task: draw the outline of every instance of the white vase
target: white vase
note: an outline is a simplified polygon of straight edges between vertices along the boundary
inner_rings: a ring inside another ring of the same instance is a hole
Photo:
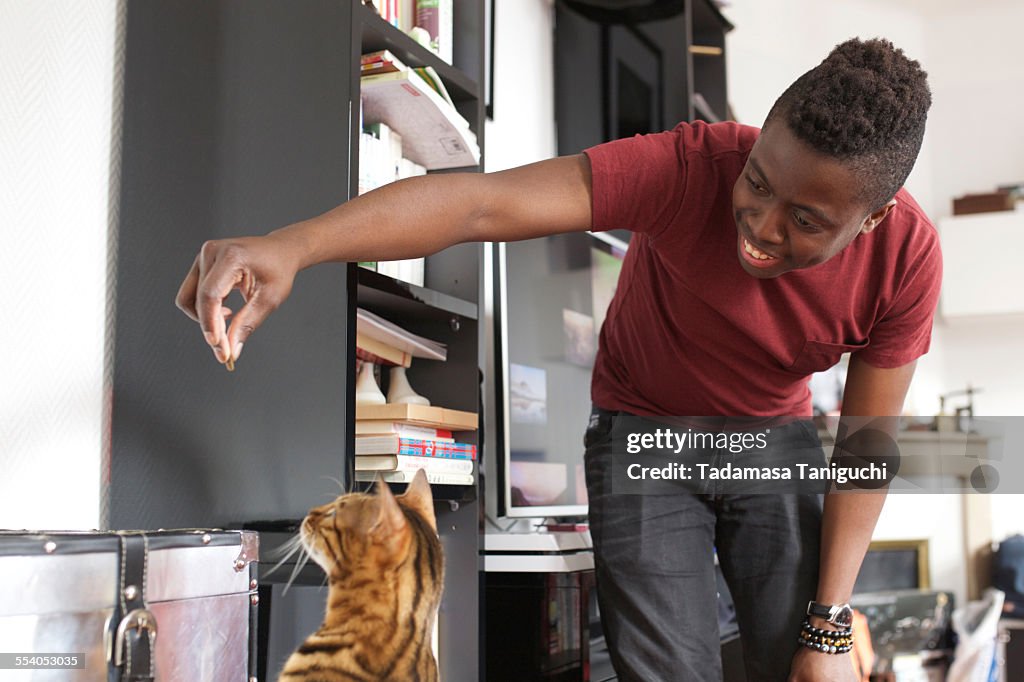
[[[361,366],[358,373],[356,384],[356,404],[377,405],[385,404],[386,400],[375,379],[373,369],[374,365],[369,362],[362,362]]]
[[[417,394],[412,388],[409,383],[406,374],[406,367],[396,366],[391,368],[390,373],[389,389],[386,401],[390,404],[401,404],[430,405],[430,400]]]

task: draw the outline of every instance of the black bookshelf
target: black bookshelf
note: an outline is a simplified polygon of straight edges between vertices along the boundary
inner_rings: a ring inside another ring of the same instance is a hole
[[[300,274],[288,301],[252,336],[233,374],[214,361],[197,328],[173,306],[174,294],[204,240],[260,233],[325,212],[355,195],[358,152],[360,54],[386,48],[409,65],[434,67],[483,148],[483,0],[455,0],[455,65],[449,65],[355,1],[325,0],[284,3],[273,0],[182,0],[171,3],[128,3],[126,12],[124,101],[111,432],[110,482],[105,502],[107,525],[114,528],[239,527],[267,528],[266,551],[312,507],[340,492],[332,477],[349,487],[354,433],[355,310],[362,305],[413,331],[449,344],[449,362],[412,368],[413,385],[437,385],[437,404],[479,413],[479,245],[462,245],[428,257],[426,287],[415,287],[348,264],[326,264]],[[438,486],[436,510],[448,564],[446,591],[441,610],[441,669],[443,680],[479,679],[478,501],[477,487]],[[282,594],[285,570],[268,577],[260,592],[275,609],[263,609],[263,679],[272,679],[276,666],[323,618],[322,576],[308,567],[300,578],[310,584]]]

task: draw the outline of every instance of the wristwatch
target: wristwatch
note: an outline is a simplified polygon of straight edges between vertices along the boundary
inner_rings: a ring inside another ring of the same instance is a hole
[[[807,606],[806,615],[819,617],[837,626],[844,628],[851,628],[853,621],[853,610],[849,604],[832,605],[819,603],[814,601],[810,601]]]

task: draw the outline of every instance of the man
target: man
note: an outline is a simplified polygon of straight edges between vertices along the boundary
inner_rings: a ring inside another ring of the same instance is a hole
[[[884,494],[826,494],[823,507],[817,495],[677,495],[670,499],[611,493],[606,438],[614,415],[755,416],[810,415],[807,377],[852,352],[843,403],[843,417],[854,430],[865,418],[900,414],[917,358],[927,350],[942,272],[935,228],[902,188],[920,149],[930,97],[924,72],[888,42],[851,40],[837,47],[823,63],[797,80],[776,102],[761,131],[736,124],[682,124],[673,131],[603,144],[576,156],[553,159],[498,173],[430,176],[395,183],[321,215],[262,236],[205,243],[178,295],[178,306],[198,321],[219,362],[237,359],[247,338],[287,296],[297,271],[319,262],[410,259],[465,241],[511,241],[574,231],[628,228],[635,232],[601,336],[592,389],[595,413],[587,434],[587,470],[600,599],[613,660],[620,680],[712,680],[720,677],[711,552],[715,545],[736,604],[750,680],[855,680],[848,654],[823,652],[811,639],[837,643],[854,582],[884,500]],[[797,449],[818,445],[814,433],[794,421],[783,445]],[[223,301],[233,288],[240,288],[247,301],[227,328]]]

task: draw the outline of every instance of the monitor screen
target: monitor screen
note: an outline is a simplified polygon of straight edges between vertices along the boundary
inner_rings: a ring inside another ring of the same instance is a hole
[[[512,517],[581,516],[587,513],[587,496],[583,468],[583,436],[590,413],[590,384],[600,328],[616,287],[627,243],[605,233],[571,233],[504,245],[504,351],[502,355],[504,414],[503,440],[498,451],[503,460],[499,493],[502,515]]]

